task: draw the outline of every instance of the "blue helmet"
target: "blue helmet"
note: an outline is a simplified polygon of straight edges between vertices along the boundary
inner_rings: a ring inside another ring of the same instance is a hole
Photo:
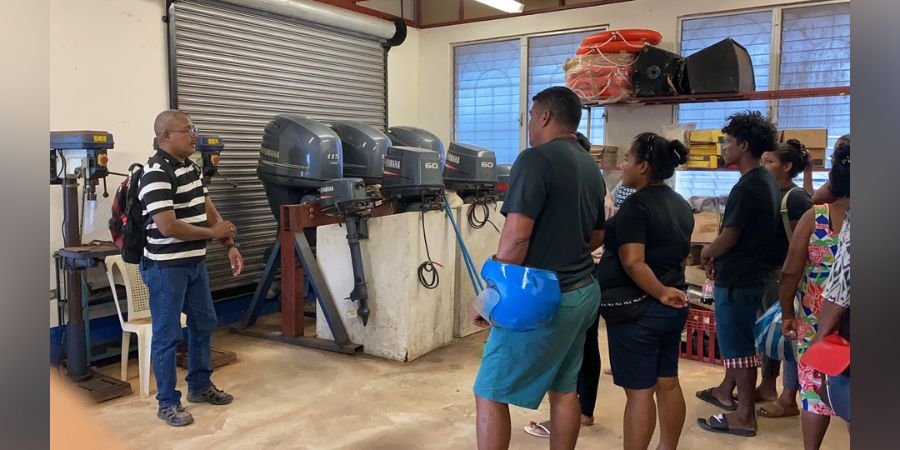
[[[475,303],[479,313],[495,327],[508,329],[514,331],[529,331],[542,327],[552,320],[560,304],[561,292],[558,278],[555,272],[512,264],[502,263],[490,258],[484,264],[481,271],[481,276],[485,280],[487,287],[478,297]]]

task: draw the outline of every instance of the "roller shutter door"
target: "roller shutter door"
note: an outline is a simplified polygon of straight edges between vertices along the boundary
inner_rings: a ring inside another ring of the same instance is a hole
[[[170,21],[170,83],[173,105],[189,114],[202,133],[218,133],[225,143],[218,171],[239,186],[234,187],[219,176],[214,177],[209,186],[212,198],[223,217],[234,222],[239,230],[238,241],[247,266],[239,278],[232,277],[226,253],[218,243],[209,244],[208,261],[212,291],[257,284],[265,264],[264,253],[276,239],[276,223],[270,211],[262,185],[255,174],[263,127],[278,113],[299,113],[318,120],[356,120],[382,129],[386,128],[386,51],[376,39],[356,36],[294,19],[211,1],[179,1],[174,3]]]

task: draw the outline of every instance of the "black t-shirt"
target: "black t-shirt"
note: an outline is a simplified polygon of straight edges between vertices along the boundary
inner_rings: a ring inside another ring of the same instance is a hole
[[[680,287],[685,284],[683,263],[690,251],[691,236],[694,225],[692,209],[683,197],[666,185],[646,186],[628,197],[617,212],[606,224],[604,253],[596,272],[601,288],[603,297],[641,296],[645,294],[625,271],[618,254],[619,246],[631,243],[645,244],[645,261],[663,285],[671,287]]]
[[[729,193],[723,220],[722,228],[731,227],[741,230],[737,243],[725,254],[715,259],[715,285],[719,287],[728,287],[737,288],[761,286],[765,284],[766,275],[770,268],[769,260],[776,247],[776,228],[781,226],[779,207],[780,190],[773,175],[764,168],[757,167],[744,174]]]
[[[771,253],[772,257],[769,264],[773,267],[781,267],[787,255],[789,244],[780,209],[785,196],[790,192],[786,206],[789,221],[796,221],[800,219],[806,211],[810,209],[813,205],[811,195],[804,189],[798,187],[793,183],[787,187],[780,189],[780,195],[778,205],[779,210],[778,221],[779,225],[776,228],[776,243],[775,250]]]
[[[517,158],[512,168],[509,186],[501,211],[505,216],[509,213],[521,213],[535,221],[524,265],[556,272],[564,291],[591,273],[593,265],[590,247],[590,241],[593,231],[603,229],[605,223],[604,212],[605,182],[593,159],[574,139],[557,139],[542,145],[524,150]]]

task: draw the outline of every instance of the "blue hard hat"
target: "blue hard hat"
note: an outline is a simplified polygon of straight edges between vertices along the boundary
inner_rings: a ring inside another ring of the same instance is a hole
[[[488,287],[477,297],[476,308],[483,317],[490,322],[492,326],[518,331],[529,331],[542,327],[552,320],[560,304],[561,292],[558,278],[555,272],[529,267],[499,262],[490,257],[482,266],[481,275]]]

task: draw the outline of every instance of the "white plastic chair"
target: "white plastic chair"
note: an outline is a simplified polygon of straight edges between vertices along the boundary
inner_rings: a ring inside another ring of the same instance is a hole
[[[112,255],[105,258],[108,281],[112,291],[115,305],[122,330],[121,369],[121,380],[127,381],[130,344],[130,333],[135,333],[138,338],[138,353],[140,392],[142,396],[149,396],[149,388],[151,360],[152,325],[149,306],[149,292],[141,277],[138,266],[124,262],[120,255]],[[124,285],[127,299],[128,321],[124,319],[121,309],[117,292],[115,288],[116,284]],[[186,326],[186,316],[182,313],[180,317],[182,329]]]

